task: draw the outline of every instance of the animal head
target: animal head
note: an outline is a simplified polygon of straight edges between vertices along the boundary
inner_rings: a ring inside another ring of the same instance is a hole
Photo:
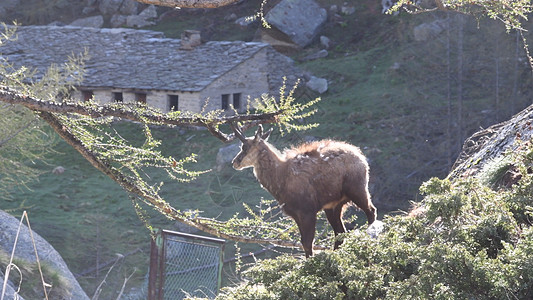
[[[233,167],[238,170],[254,166],[258,159],[260,153],[267,147],[266,142],[271,134],[272,130],[263,133],[263,129],[261,125],[259,125],[254,137],[245,137],[240,129],[236,125],[232,124],[231,127],[234,132],[236,137],[240,139],[242,143],[241,150],[233,160],[232,163]]]

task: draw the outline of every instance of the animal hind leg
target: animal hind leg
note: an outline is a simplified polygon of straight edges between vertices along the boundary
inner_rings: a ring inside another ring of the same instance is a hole
[[[351,199],[353,203],[363,211],[367,217],[368,225],[372,224],[377,218],[377,209],[373,204],[366,185],[363,189],[359,190],[355,190],[354,188],[348,189],[347,196]]]
[[[328,222],[329,222],[332,227],[334,231],[335,237],[334,249],[337,249],[342,242],[337,239],[338,234],[346,232],[344,225],[341,218],[343,205],[337,205],[337,206],[331,209],[326,209],[324,210],[326,214]]]

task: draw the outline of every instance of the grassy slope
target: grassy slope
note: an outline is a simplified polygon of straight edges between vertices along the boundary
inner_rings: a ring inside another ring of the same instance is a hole
[[[329,23],[323,31],[335,42],[328,58],[302,63],[301,67],[329,80],[329,90],[324,96],[315,119],[322,126],[309,132],[293,134],[283,138],[274,135],[273,142],[280,147],[303,140],[304,135],[335,138],[349,141],[360,146],[371,160],[372,176],[372,193],[382,211],[392,208],[405,207],[408,200],[414,199],[419,183],[430,176],[445,175],[446,143],[442,137],[446,121],[442,115],[446,112],[445,91],[442,76],[435,75],[443,69],[442,62],[431,56],[432,44],[424,45],[413,43],[410,34],[413,24],[419,23],[423,17],[404,16],[395,18],[382,16],[374,0],[357,2],[357,14],[344,17],[341,23]],[[108,293],[117,289],[124,275],[140,267],[132,283],[137,284],[143,280],[146,273],[148,256],[149,234],[135,213],[127,194],[109,179],[93,168],[67,145],[61,141],[56,150],[62,154],[48,160],[48,165],[37,165],[41,170],[48,171],[59,164],[67,169],[63,175],[45,174],[14,202],[2,202],[1,207],[17,215],[24,209],[28,209],[34,229],[49,240],[63,256],[74,273],[80,273],[115,257],[115,253],[128,253],[139,249],[143,251],[127,257],[123,265],[113,273],[114,280],[109,280]],[[258,185],[249,171],[237,173],[230,169],[221,173],[211,172],[189,184],[167,183],[162,192],[163,197],[179,209],[197,209],[205,212],[206,216],[226,218],[243,209],[241,202],[256,203],[260,197],[269,197]],[[216,11],[193,11],[179,12],[151,29],[166,31],[168,36],[179,36],[182,29],[202,29],[206,37],[219,40],[232,39],[252,40],[254,31],[238,29],[222,19],[232,11],[239,16],[252,14],[259,4],[255,0]],[[193,167],[203,170],[213,168],[217,149],[223,145],[204,131],[169,129],[158,129],[155,134],[163,140],[163,150],[170,155],[198,154],[199,165]],[[79,280],[90,295],[104,275],[105,269],[98,274],[91,272]],[[475,108],[487,95],[469,97],[472,117],[490,104]],[[174,224],[149,211],[153,225],[172,228]],[[308,49],[294,56],[298,59],[318,49],[318,45],[313,45]],[[471,117],[471,128],[477,128],[481,122]],[[396,61],[402,65],[397,71],[390,68]],[[322,4],[327,8],[336,1],[329,1]],[[166,180],[156,175],[153,182]],[[126,125],[126,134],[134,129]],[[466,87],[475,87],[475,82]]]

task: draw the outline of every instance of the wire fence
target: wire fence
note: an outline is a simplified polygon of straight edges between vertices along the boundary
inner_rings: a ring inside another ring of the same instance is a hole
[[[161,229],[152,243],[149,280],[149,300],[182,299],[189,297],[202,297],[215,298],[221,283],[221,272],[223,264],[224,240],[171,231]]]

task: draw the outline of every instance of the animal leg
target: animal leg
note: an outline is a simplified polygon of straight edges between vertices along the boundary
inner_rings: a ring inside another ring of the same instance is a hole
[[[326,209],[324,210],[326,214],[328,222],[329,222],[332,227],[334,231],[335,236],[336,238],[338,234],[346,232],[344,225],[341,218],[342,212],[342,206],[344,205],[339,205],[331,209]],[[336,239],[335,240],[334,249],[337,249],[338,247],[342,242]]]
[[[353,188],[346,194],[358,208],[359,207],[366,214],[368,223],[370,225],[376,220],[377,216],[377,209],[373,204],[366,185],[365,188],[361,190],[354,191]]]
[[[312,214],[307,214],[301,215],[295,218],[297,224],[301,235],[301,242],[305,252],[306,258],[313,255],[312,254],[313,242],[315,234],[316,220],[316,213]]]

